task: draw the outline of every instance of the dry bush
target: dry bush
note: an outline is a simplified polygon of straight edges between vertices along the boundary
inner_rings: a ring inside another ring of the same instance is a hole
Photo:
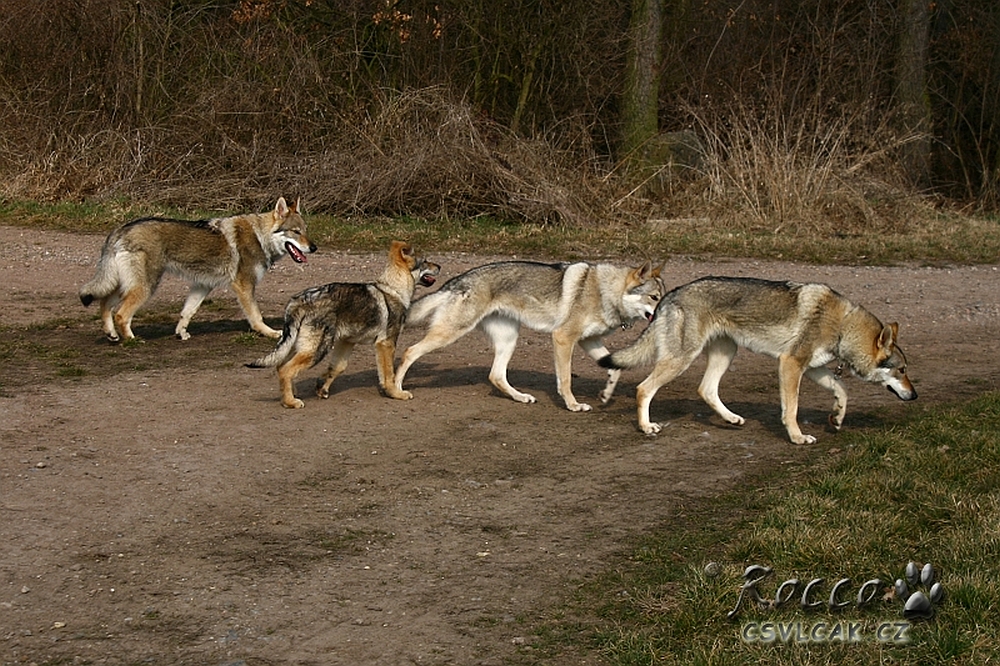
[[[453,100],[440,88],[429,88],[401,94],[380,94],[371,113],[359,114],[342,140],[323,156],[324,165],[313,174],[319,179],[310,185],[310,196],[323,206],[347,214],[493,215],[539,222],[586,223],[595,218],[596,201],[586,195],[586,169],[581,169],[574,157],[543,142],[521,139],[476,112],[465,100]]]
[[[791,106],[774,99],[755,104],[737,96],[723,107],[686,108],[706,147],[702,176],[674,196],[686,216],[711,218],[714,223],[742,230],[789,234],[799,232],[826,235],[854,235],[878,229],[901,231],[907,216],[900,212],[913,203],[895,158],[901,145],[916,137],[895,135],[886,116],[864,108],[834,110],[820,105]]]
[[[587,170],[579,167],[580,160],[541,141],[521,139],[476,113],[465,101],[450,99],[442,89],[432,88],[399,94],[381,93],[370,111],[335,123],[338,130],[309,147],[287,140],[264,127],[255,128],[240,117],[251,112],[217,112],[209,95],[194,101],[186,116],[175,116],[170,124],[125,131],[100,130],[81,122],[69,132],[37,122],[36,131],[49,133],[44,150],[11,151],[13,177],[2,184],[5,196],[46,200],[132,198],[146,202],[213,209],[265,206],[278,192],[303,197],[312,212],[324,211],[343,215],[492,216],[541,223],[588,224],[600,218],[600,197],[590,194]],[[224,92],[213,90],[211,98],[225,98]],[[21,131],[33,132],[26,122]],[[281,101],[280,92],[271,103]]]

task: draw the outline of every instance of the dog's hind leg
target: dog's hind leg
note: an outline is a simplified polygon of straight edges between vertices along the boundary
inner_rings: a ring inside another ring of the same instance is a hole
[[[516,347],[519,333],[519,326],[518,322],[507,317],[494,315],[481,320],[480,327],[490,337],[494,350],[494,358],[489,377],[490,382],[499,390],[514,400],[526,404],[535,403],[536,399],[533,395],[519,391],[509,384],[507,377],[507,367]]]
[[[120,300],[120,296],[118,290],[100,300],[100,306],[102,323],[102,327],[109,340],[117,343],[120,339],[115,327],[114,318],[114,311]]]
[[[693,360],[694,356],[687,358],[671,355],[657,362],[649,376],[637,386],[637,408],[639,428],[647,435],[653,435],[659,433],[661,429],[660,424],[651,422],[649,414],[651,400],[660,388],[674,379],[686,370]]]
[[[473,326],[453,328],[445,324],[440,324],[433,323],[422,339],[405,350],[402,356],[401,362],[395,373],[394,383],[396,390],[402,393],[404,391],[402,387],[403,381],[409,369],[413,363],[426,354],[451,344],[472,330]]]
[[[834,393],[834,403],[833,410],[828,417],[829,425],[836,431],[841,428],[846,413],[847,399],[847,394],[841,382],[833,372],[826,367],[822,366],[808,369],[804,374],[810,379],[820,386],[829,390]]]
[[[317,384],[316,394],[321,398],[325,399],[329,398],[329,392],[333,382],[344,372],[348,364],[348,361],[355,345],[354,343],[343,340],[339,340],[334,344],[331,354],[331,359],[329,367]]]
[[[730,366],[738,348],[736,343],[731,338],[722,337],[709,342],[704,349],[707,359],[707,366],[698,390],[699,396],[722,418],[728,423],[734,425],[742,425],[746,422],[743,417],[730,411],[719,397],[718,390],[721,379]]]
[[[142,283],[132,287],[123,293],[120,304],[114,314],[114,322],[122,336],[126,340],[135,339],[134,333],[131,328],[131,321],[136,311],[148,300],[152,293],[151,288]]]
[[[293,383],[296,376],[304,369],[312,366],[315,355],[311,352],[297,351],[289,359],[279,366],[277,372],[282,395],[281,402],[284,407],[292,409],[300,409],[304,407],[304,402],[295,397]]]
[[[213,289],[213,285],[199,284],[197,283],[192,285],[181,311],[180,318],[175,329],[175,334],[182,340],[187,340],[191,337],[186,328],[204,300]]]

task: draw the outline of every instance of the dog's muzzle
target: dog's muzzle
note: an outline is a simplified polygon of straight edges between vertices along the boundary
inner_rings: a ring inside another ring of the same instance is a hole
[[[285,246],[285,250],[295,263],[306,263],[307,259],[305,255],[296,245],[289,241],[286,241]]]
[[[888,390],[901,400],[906,401],[911,401],[917,399],[917,393],[915,389],[905,390],[901,390],[891,384],[887,385]]]

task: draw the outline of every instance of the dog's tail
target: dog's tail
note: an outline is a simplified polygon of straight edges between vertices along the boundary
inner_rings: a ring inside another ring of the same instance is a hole
[[[626,369],[653,364],[656,359],[656,337],[655,333],[656,321],[647,327],[640,336],[632,345],[598,359],[597,363],[602,367],[609,369]]]
[[[119,264],[119,258],[115,249],[109,241],[105,246],[99,259],[95,276],[80,288],[79,295],[81,302],[85,307],[90,305],[95,299],[103,299],[116,291],[121,283],[121,276]]]
[[[298,335],[299,327],[299,322],[295,320],[286,312],[282,334],[277,343],[275,349],[268,354],[250,363],[246,363],[246,367],[253,368],[263,368],[276,367],[285,361],[292,352]]]
[[[418,323],[422,321],[432,314],[448,300],[451,295],[450,291],[442,289],[438,290],[413,302],[407,312],[406,319],[406,324]]]

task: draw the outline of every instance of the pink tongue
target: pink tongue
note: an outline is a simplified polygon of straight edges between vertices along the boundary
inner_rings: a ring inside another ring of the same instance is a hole
[[[300,251],[297,247],[290,243],[286,243],[286,250],[294,261],[298,263],[306,263],[307,261],[305,254]]]

